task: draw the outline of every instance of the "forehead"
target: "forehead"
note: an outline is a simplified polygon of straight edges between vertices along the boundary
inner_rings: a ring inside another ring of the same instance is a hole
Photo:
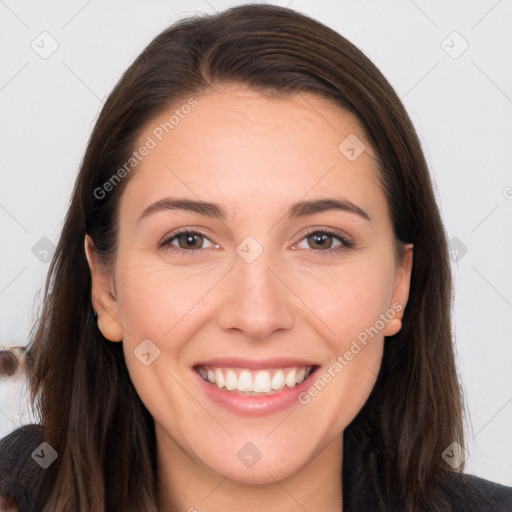
[[[308,194],[323,195],[336,191],[350,191],[354,200],[379,195],[380,189],[376,159],[357,118],[328,99],[312,93],[303,92],[285,96],[259,92],[243,86],[217,86],[191,101],[184,99],[151,120],[143,129],[135,146],[139,148],[151,141],[152,148],[138,164],[122,198],[123,203],[129,202],[132,209],[140,212],[150,199],[157,200],[168,194],[220,201],[228,207],[232,200],[251,200],[255,206],[270,208],[272,203],[290,203]]]

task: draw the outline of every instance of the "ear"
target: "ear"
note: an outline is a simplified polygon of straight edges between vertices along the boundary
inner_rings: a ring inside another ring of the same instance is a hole
[[[122,341],[124,334],[123,326],[118,322],[118,305],[116,297],[112,271],[106,268],[100,263],[96,249],[90,236],[85,234],[84,246],[87,260],[90,268],[92,281],[91,292],[92,303],[98,317],[98,326],[104,337],[111,341],[115,342]]]
[[[403,258],[396,271],[394,286],[390,304],[390,308],[396,313],[394,317],[389,320],[383,332],[385,336],[392,336],[398,333],[402,326],[402,320],[404,311],[408,300],[410,287],[410,279],[412,270],[413,256],[413,244],[408,244],[404,246]]]

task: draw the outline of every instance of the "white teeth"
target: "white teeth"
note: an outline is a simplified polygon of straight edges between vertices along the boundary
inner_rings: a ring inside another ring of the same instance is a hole
[[[271,393],[281,391],[286,387],[291,388],[303,382],[311,372],[312,367],[300,367],[286,368],[274,370],[257,370],[241,369],[200,366],[197,370],[203,379],[215,385],[220,389],[225,388],[230,391],[235,390],[244,393]]]
[[[254,380],[254,387],[253,392],[264,392],[266,393],[272,390],[271,384],[271,380],[270,375],[268,371],[263,370],[256,373]]]
[[[247,370],[243,370],[240,374],[240,375],[238,379],[238,384],[237,389],[240,391],[244,391],[248,392],[253,391],[253,378],[251,373]]]
[[[232,390],[237,389],[238,384],[238,380],[236,374],[233,370],[228,370],[226,377],[225,383],[226,387],[228,390]]]
[[[220,388],[226,387],[225,386],[225,382],[224,375],[221,369],[218,368],[214,370],[214,380],[216,385]]]
[[[294,369],[287,373],[285,381],[286,385],[290,388],[295,386],[296,382],[296,373],[295,369]]]
[[[283,389],[285,385],[285,375],[283,370],[278,370],[272,379],[271,386],[272,384],[272,389],[277,391]]]

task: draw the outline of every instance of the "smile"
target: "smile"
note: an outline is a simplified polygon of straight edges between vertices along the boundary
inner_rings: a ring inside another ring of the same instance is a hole
[[[310,375],[313,370],[313,366],[292,367],[265,369],[256,370],[245,368],[230,368],[201,365],[195,368],[202,378],[206,381],[220,389],[242,393],[249,396],[268,395],[277,393],[287,389],[291,389],[300,384]]]

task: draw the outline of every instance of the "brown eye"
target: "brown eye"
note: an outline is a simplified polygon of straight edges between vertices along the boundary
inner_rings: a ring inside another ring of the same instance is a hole
[[[220,247],[216,244],[213,244],[206,236],[199,232],[190,230],[185,230],[178,232],[174,232],[166,236],[163,240],[158,243],[158,248],[163,248],[171,250],[195,252],[201,249],[212,247],[216,248]],[[205,243],[210,245],[204,246]]]
[[[326,252],[327,254],[334,253],[353,247],[354,243],[348,240],[340,233],[327,230],[315,230],[305,234],[303,239],[302,239],[297,247],[309,249],[313,249],[318,252]],[[305,241],[306,246],[299,244],[304,244]]]
[[[307,238],[311,248],[324,249],[330,249],[333,243],[332,240],[332,235],[327,234],[323,233],[315,233],[307,237]]]
[[[185,249],[200,249],[203,241],[203,236],[199,234],[183,233],[176,236],[175,239],[177,239],[179,247]]]

